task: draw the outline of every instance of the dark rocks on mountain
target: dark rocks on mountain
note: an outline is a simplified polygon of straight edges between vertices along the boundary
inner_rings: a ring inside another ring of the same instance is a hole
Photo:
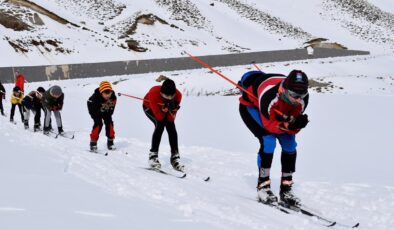
[[[130,35],[135,34],[138,26],[138,24],[153,25],[158,21],[159,22],[162,24],[168,25],[168,23],[164,20],[155,15],[151,14],[144,14],[137,17],[136,18],[134,22],[125,33],[126,35]]]
[[[0,11],[0,24],[7,28],[12,29],[15,31],[23,31],[30,30],[31,28],[30,26],[17,17],[17,16],[6,13],[7,12]]]
[[[8,40],[8,43],[13,47],[15,51],[19,53],[19,52],[22,53],[27,53],[29,50],[23,47],[23,46],[16,43]]]
[[[149,49],[145,48],[139,46],[139,42],[132,39],[130,39],[126,41],[128,48],[134,51],[139,52],[145,52]]]

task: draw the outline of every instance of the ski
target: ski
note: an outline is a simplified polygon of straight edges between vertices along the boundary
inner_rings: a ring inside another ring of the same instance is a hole
[[[48,132],[46,133],[42,133],[46,136],[51,137],[56,139],[58,136],[56,133],[52,132]]]
[[[282,212],[287,214],[291,214],[291,212],[285,208],[279,205],[278,202],[274,202],[268,203],[261,201],[258,197],[257,200],[258,202],[270,207],[274,208]]]
[[[128,155],[128,152],[126,152],[119,150],[116,148],[111,148],[113,149],[109,149],[108,152],[109,153],[116,153],[114,154],[119,153],[122,155]]]
[[[107,151],[93,150],[87,150],[91,153],[105,156],[108,156],[108,152]]]
[[[343,224],[325,217],[310,210],[307,210],[307,208],[302,206],[303,205],[290,205],[283,202],[278,202],[278,205],[289,210],[291,210],[297,213],[298,213],[311,217],[313,217],[319,220],[320,221],[325,222],[324,226],[328,227],[339,226],[345,228],[355,228],[359,227],[359,225],[361,224],[357,223],[353,225],[349,225]]]
[[[67,138],[70,139],[74,139],[74,133],[76,133],[72,131],[68,131],[66,132],[58,133],[56,137],[56,138],[60,136],[61,137]]]
[[[209,182],[211,178],[209,177],[211,176],[206,176],[196,175],[192,173],[190,173],[186,171],[181,171],[184,173],[188,175],[188,177],[192,177],[196,178],[201,179],[205,182]]]
[[[177,175],[177,174],[162,170],[162,169],[150,167],[145,167],[144,169],[151,171],[157,172],[162,174],[171,176],[182,179],[186,177],[187,175],[186,173],[180,172],[183,174]]]

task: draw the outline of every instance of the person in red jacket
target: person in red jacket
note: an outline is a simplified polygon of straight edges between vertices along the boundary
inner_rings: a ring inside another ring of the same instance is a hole
[[[158,155],[159,147],[164,128],[166,128],[169,138],[171,150],[171,164],[175,170],[182,171],[184,170],[184,166],[180,162],[180,157],[178,149],[178,140],[177,133],[174,121],[175,121],[176,115],[180,107],[180,103],[183,95],[176,88],[174,81],[169,79],[166,79],[161,86],[155,86],[151,88],[144,98],[143,107],[145,113],[155,126],[152,138],[151,147],[149,157],[149,163],[152,168],[160,168],[161,165],[158,159]]]
[[[281,74],[269,74],[258,71],[252,71],[245,73],[239,83],[250,94],[243,92],[240,98],[240,104],[239,111],[244,122],[249,129],[260,142],[260,148],[257,159],[259,174],[257,187],[259,200],[265,203],[278,202],[278,200],[271,190],[270,170],[277,139],[282,148],[281,160],[282,166],[282,173],[280,189],[280,198],[282,202],[292,205],[297,205],[301,201],[292,193],[293,175],[295,169],[297,153],[296,148],[297,145],[295,136],[301,129],[305,128],[308,122],[308,117],[304,112],[308,104],[309,99],[308,88],[308,79],[305,73],[299,70],[292,70],[287,77]]]
[[[19,72],[20,71],[15,71],[15,86],[19,87],[23,95],[24,91],[24,87],[25,79],[24,75]]]

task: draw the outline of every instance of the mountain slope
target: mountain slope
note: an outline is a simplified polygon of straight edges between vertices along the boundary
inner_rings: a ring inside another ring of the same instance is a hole
[[[349,7],[348,1],[327,0],[323,1],[298,1],[297,4],[289,0],[280,1],[230,0],[211,1],[207,0],[192,1],[188,0],[149,0],[145,1],[107,0],[98,2],[93,0],[73,1],[58,0],[54,1],[44,0],[1,0],[0,9],[0,49],[8,52],[11,58],[0,57],[1,66],[53,64],[95,62],[170,57],[182,56],[182,51],[186,50],[197,55],[297,48],[302,47],[304,42],[317,37],[323,37],[353,49],[369,50],[375,53],[386,53],[387,49],[392,50],[393,31],[390,26],[393,19],[389,2],[386,12],[384,3],[380,3],[376,6],[362,0],[354,1],[358,7]],[[19,21],[20,25],[9,25],[11,21]],[[15,31],[16,27],[25,29],[20,31]]]

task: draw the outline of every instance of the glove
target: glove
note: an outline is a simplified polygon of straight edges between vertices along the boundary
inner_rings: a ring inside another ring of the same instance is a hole
[[[290,130],[294,130],[301,129],[305,127],[309,121],[308,119],[308,115],[307,114],[303,114],[295,118],[290,124],[289,122],[288,129]]]
[[[172,100],[170,101],[165,103],[165,107],[169,109],[170,111],[174,111],[179,109],[180,107],[180,106],[176,104],[174,100]]]

